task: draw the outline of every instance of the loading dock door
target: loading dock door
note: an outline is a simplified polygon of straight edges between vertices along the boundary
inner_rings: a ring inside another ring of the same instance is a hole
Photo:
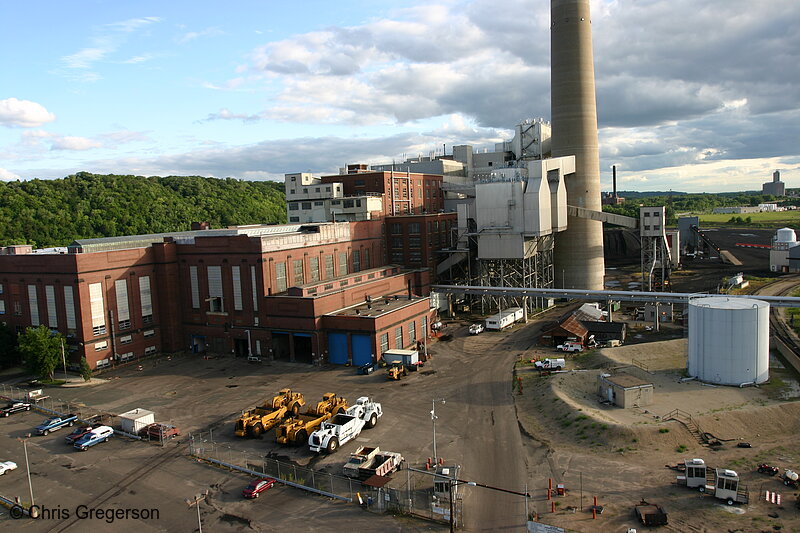
[[[372,346],[372,338],[368,335],[354,335],[351,336],[352,350],[353,365],[358,366],[365,365],[373,361]]]
[[[312,358],[311,354],[312,350],[311,334],[299,333],[293,333],[294,349],[294,361],[311,364],[312,362]]]
[[[285,332],[272,332],[272,341],[273,357],[277,360],[284,360],[288,361],[290,358],[290,353],[289,334]]]
[[[337,364],[344,365],[348,363],[348,350],[347,333],[336,333],[332,332],[327,334],[328,344],[328,359],[331,364]]]

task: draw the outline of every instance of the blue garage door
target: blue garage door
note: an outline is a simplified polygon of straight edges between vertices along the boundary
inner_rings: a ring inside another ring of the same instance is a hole
[[[348,350],[347,335],[344,333],[328,333],[327,337],[328,341],[328,359],[330,363],[343,365],[348,363]]]
[[[372,362],[373,358],[372,353],[372,340],[371,336],[365,335],[351,335],[352,348],[353,366],[359,366],[364,365]]]

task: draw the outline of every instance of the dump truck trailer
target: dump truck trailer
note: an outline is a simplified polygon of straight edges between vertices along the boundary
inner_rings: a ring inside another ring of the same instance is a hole
[[[318,453],[324,450],[326,453],[333,453],[342,445],[357,437],[365,425],[365,421],[356,416],[345,414],[337,414],[326,421],[322,422],[320,428],[312,433],[309,438],[309,447],[312,452]]]
[[[263,405],[243,413],[237,421],[235,427],[235,435],[241,437],[249,436],[256,437],[280,424],[288,416],[298,414],[301,407],[306,403],[302,394],[294,392],[289,389],[283,389],[269,401],[266,401]]]
[[[305,413],[290,418],[282,422],[276,429],[276,442],[283,444],[292,444],[301,446],[307,444],[309,436],[320,427],[322,423],[328,420],[335,414],[345,413],[348,407],[346,399],[339,397],[333,393],[325,393],[321,402],[309,407]]]

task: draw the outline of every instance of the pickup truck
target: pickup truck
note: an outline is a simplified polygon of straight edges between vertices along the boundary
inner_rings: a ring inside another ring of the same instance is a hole
[[[11,414],[23,411],[29,411],[31,408],[31,404],[26,402],[18,401],[12,401],[4,407],[0,409],[0,413],[3,417],[7,417]]]
[[[561,344],[556,347],[559,350],[565,352],[579,352],[583,351],[584,347],[580,344],[576,343],[569,342]]]
[[[114,432],[113,428],[106,426],[101,426],[92,430],[76,441],[73,447],[79,450],[84,451],[93,446],[101,442],[106,442],[110,436],[112,436]]]
[[[43,435],[47,435],[51,432],[60,429],[65,426],[73,426],[77,418],[73,413],[69,415],[57,416],[49,418],[43,421],[44,422],[35,428],[37,434]]]
[[[561,358],[547,358],[542,360],[538,360],[533,364],[537,370],[560,370],[566,366],[565,359]]]

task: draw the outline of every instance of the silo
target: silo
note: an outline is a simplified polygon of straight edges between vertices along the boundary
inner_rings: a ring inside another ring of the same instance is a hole
[[[776,242],[783,243],[796,243],[796,234],[794,230],[790,228],[782,228],[776,231]]]
[[[761,300],[717,296],[692,299],[689,303],[689,313],[688,374],[705,382],[726,385],[739,385],[747,383],[764,383],[769,377],[769,304]]]

